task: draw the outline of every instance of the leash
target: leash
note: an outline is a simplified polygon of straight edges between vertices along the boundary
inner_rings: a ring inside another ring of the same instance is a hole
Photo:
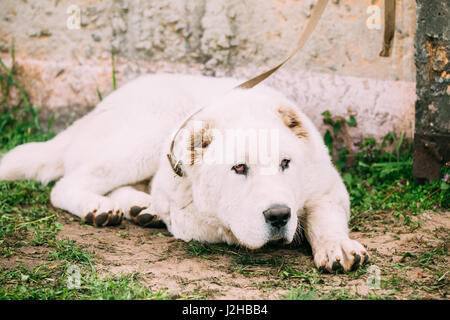
[[[314,8],[310,19],[306,27],[300,37],[294,50],[279,64],[267,71],[238,85],[235,88],[247,89],[252,88],[267,78],[289,61],[304,45],[316,27],[327,5],[328,0],[319,0]],[[383,57],[389,57],[392,47],[395,30],[395,0],[385,0],[385,28],[384,33],[383,48],[379,55]],[[173,136],[170,145],[170,149],[167,157],[171,167],[175,174],[181,177],[184,175],[183,171],[181,167],[182,163],[181,160],[177,160],[173,151],[176,138],[179,133],[194,116],[205,108],[201,107],[186,118]]]
[[[315,28],[326,7],[328,0],[319,0],[314,8],[310,19],[305,29],[301,35],[296,47],[281,63],[267,71],[235,87],[236,88],[248,89],[252,88],[264,80],[280,68],[296,54],[303,46]],[[167,155],[171,167],[175,174],[181,177],[184,175],[183,171],[181,167],[182,163],[181,160],[177,160],[173,152],[175,141],[177,136],[187,123],[190,120],[197,114],[205,108],[203,107],[197,110],[186,118],[174,135],[171,141],[169,153]]]
[[[288,57],[278,65],[267,71],[237,86],[236,88],[252,88],[264,80],[276,71],[292,58],[304,45],[311,34],[315,28],[326,7],[328,0],[318,0],[318,1],[313,11],[309,22],[301,36],[298,42],[296,47]]]
[[[396,0],[385,0],[384,7],[385,24],[384,33],[383,46],[381,51],[379,55],[382,57],[389,57],[391,53],[395,30],[396,6]]]

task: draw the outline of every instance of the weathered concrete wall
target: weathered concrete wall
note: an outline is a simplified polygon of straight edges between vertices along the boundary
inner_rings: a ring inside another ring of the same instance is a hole
[[[8,49],[14,36],[20,77],[34,104],[43,106],[44,115],[55,111],[57,123],[66,124],[98,103],[96,87],[105,95],[112,90],[110,47],[117,51],[118,86],[140,74],[150,72],[179,72],[248,78],[280,62],[294,46],[302,29],[308,20],[314,1],[310,0],[155,0],[115,1],[63,0],[0,0],[0,57],[8,62]],[[378,57],[381,46],[383,29],[371,30],[366,23],[369,16],[366,12],[369,5],[379,5],[382,20],[383,1],[335,0],[330,2],[317,28],[301,52],[267,82],[299,102],[299,106],[313,118],[316,124],[321,125],[320,113],[327,109],[337,115],[355,114],[359,125],[354,134],[382,136],[389,131],[407,131],[408,136],[412,137],[414,121],[415,81],[414,56],[415,0],[399,1],[393,54],[391,58]],[[67,23],[77,21],[67,10],[72,4],[81,9],[80,29],[68,28]]]
[[[416,51],[415,55],[417,70],[417,93],[418,97],[415,110],[414,162],[413,169],[414,177],[418,180],[433,180],[439,178],[441,171],[441,166],[448,162],[446,166],[450,167],[450,5],[449,1],[437,0],[418,0],[418,19],[416,35]]]

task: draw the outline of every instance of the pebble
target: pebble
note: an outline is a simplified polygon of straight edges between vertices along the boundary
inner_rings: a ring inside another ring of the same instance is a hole
[[[92,33],[91,36],[93,40],[97,42],[101,41],[101,36],[97,33]]]

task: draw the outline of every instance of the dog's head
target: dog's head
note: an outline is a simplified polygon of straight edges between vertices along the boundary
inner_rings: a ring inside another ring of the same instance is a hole
[[[303,208],[302,190],[304,190],[303,172],[308,154],[308,132],[303,125],[301,118],[289,101],[280,96],[252,90],[236,90],[211,105],[191,124],[186,146],[187,154],[185,163],[187,178],[191,180],[193,201],[200,214],[210,215],[212,219],[217,219],[223,227],[230,231],[241,245],[253,249],[259,248],[271,240],[280,240],[288,244],[293,240],[297,227],[297,212]]]

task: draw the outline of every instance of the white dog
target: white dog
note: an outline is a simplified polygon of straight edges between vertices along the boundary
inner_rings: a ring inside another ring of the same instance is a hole
[[[349,238],[348,222],[350,213],[348,193],[338,173],[332,164],[326,148],[319,133],[310,120],[289,100],[280,93],[263,85],[250,89],[231,89],[241,82],[235,79],[163,74],[145,76],[134,80],[108,96],[93,111],[47,142],[26,144],[17,147],[5,155],[0,164],[0,180],[34,179],[44,183],[59,179],[50,193],[53,206],[66,210],[96,226],[119,225],[124,217],[145,226],[162,221],[175,237],[188,241],[192,239],[205,242],[224,242],[256,249],[273,240],[289,243],[294,239],[299,221],[312,248],[316,267],[330,271],[338,269],[350,270],[368,261],[368,253],[360,243]],[[176,161],[181,160],[182,176],[175,174],[167,158],[173,136],[185,119],[200,107],[206,107],[189,121],[174,141]]]

